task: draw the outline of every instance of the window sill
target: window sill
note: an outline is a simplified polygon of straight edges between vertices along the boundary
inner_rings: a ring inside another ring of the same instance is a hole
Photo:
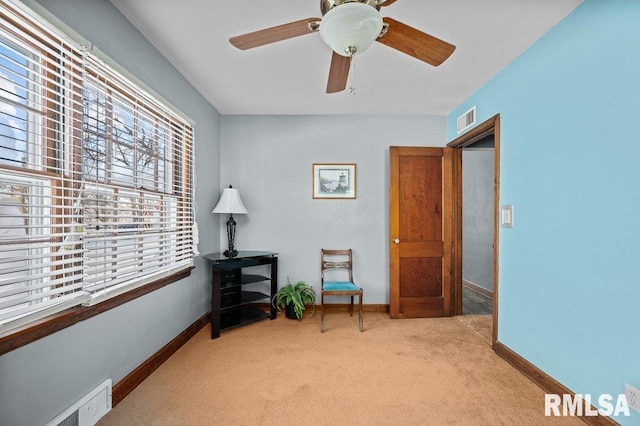
[[[156,281],[134,289],[125,293],[106,300],[93,306],[85,306],[75,307],[44,319],[12,331],[4,335],[0,335],[0,356],[21,347],[80,322],[154,291],[167,285],[180,280],[189,276],[193,267],[189,267],[174,274]]]

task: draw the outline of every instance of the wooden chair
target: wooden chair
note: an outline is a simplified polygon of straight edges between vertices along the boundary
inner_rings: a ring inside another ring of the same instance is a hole
[[[321,332],[325,331],[325,321],[324,323],[325,312],[324,299],[325,295],[329,296],[342,295],[350,296],[349,314],[353,315],[354,296],[359,296],[358,313],[359,330],[363,332],[362,306],[363,290],[353,282],[352,265],[352,249],[340,250],[329,250],[321,249],[321,303],[322,307],[321,314]],[[325,274],[325,272],[330,270],[334,270],[340,272],[348,273],[348,281],[325,280],[325,275],[333,275],[335,274]]]

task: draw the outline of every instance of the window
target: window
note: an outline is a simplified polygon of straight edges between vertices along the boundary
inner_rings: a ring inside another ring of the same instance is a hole
[[[192,159],[193,129],[189,121],[77,44],[70,42],[17,6],[4,2],[0,6],[3,18],[0,22],[0,333],[74,306],[95,304],[193,266],[192,231]]]

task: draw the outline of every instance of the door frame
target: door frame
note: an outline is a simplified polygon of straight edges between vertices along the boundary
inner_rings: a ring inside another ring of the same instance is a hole
[[[454,297],[452,309],[454,315],[462,315],[462,149],[468,147],[478,141],[490,135],[494,135],[494,221],[493,244],[493,317],[492,344],[494,348],[497,342],[498,329],[499,263],[499,235],[500,223],[499,219],[500,187],[500,115],[497,114],[447,144],[447,147],[454,148],[453,163],[453,187],[454,195],[453,199],[454,205],[453,212],[454,240],[452,270],[453,293]]]

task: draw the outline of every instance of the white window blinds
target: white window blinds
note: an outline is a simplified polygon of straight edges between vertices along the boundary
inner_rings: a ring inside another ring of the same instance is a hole
[[[0,10],[0,331],[26,324],[38,318],[82,303],[92,304],[192,266],[192,161],[193,129],[188,121],[91,54],[65,39],[11,3],[1,2]]]

